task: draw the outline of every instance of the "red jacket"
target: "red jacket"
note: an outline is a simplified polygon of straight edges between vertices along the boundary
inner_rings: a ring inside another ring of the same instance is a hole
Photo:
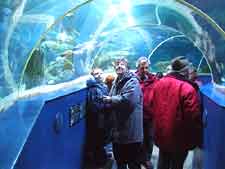
[[[148,78],[145,80],[141,80],[140,77],[139,79],[138,77],[139,81],[143,94],[143,116],[144,120],[152,120],[152,112],[150,104],[151,104],[151,101],[152,97],[151,99],[152,94],[151,96],[152,88],[154,83],[157,79],[156,76],[150,73],[148,73],[147,76]],[[136,72],[136,75],[139,77],[138,74],[138,72]]]
[[[152,106],[153,116],[154,136],[155,142],[158,147],[163,150],[169,152],[180,151],[184,151],[192,149],[196,146],[200,144],[201,140],[202,132],[202,125],[200,108],[200,104],[197,92],[191,84],[171,74],[164,77],[157,82],[154,86],[152,96]]]

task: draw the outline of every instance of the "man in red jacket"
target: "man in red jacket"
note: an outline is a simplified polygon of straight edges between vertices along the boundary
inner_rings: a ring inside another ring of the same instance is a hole
[[[152,122],[152,117],[150,108],[150,93],[152,89],[153,84],[156,80],[157,79],[155,75],[151,74],[149,71],[149,64],[150,66],[148,59],[145,57],[140,57],[138,60],[136,65],[137,69],[136,74],[139,80],[140,85],[143,93],[144,98],[143,99],[143,128],[144,132],[143,151],[143,165],[144,165],[146,169],[153,169],[153,166],[151,162],[151,158],[153,149]]]
[[[173,60],[171,65],[172,69],[170,73],[159,80],[153,87],[152,100],[153,123],[154,127],[154,139],[155,143],[159,148],[159,154],[158,169],[183,169],[183,164],[188,153],[188,151],[194,148],[199,145],[201,141],[202,127],[201,115],[200,108],[200,104],[197,92],[192,84],[188,80],[188,71],[190,63],[186,58],[182,57],[178,57]]]

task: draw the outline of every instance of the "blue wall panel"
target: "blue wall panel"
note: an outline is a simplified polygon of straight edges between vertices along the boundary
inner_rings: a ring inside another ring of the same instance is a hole
[[[198,80],[202,82],[203,85],[209,83],[213,82],[212,81],[212,79],[211,74],[202,74],[198,75]]]
[[[49,101],[45,104],[27,141],[19,158],[15,167],[17,169],[77,169],[81,168],[82,157],[85,139],[85,124],[84,113],[86,98],[86,90],[82,90],[75,93],[54,99]],[[70,117],[71,109],[74,105],[78,116],[73,126],[70,126]]]
[[[225,169],[225,106],[221,105],[225,97],[222,93],[216,93],[219,91],[216,91],[213,87],[213,85],[206,85],[202,90],[204,95],[203,99],[204,113],[204,121],[205,125],[204,134],[204,169]],[[220,104],[218,104],[218,99],[220,98]],[[214,96],[214,97],[211,96],[212,92]],[[213,100],[216,98],[217,100]]]
[[[28,100],[25,100],[27,99],[17,101],[10,107],[5,111],[4,112],[0,112],[0,125],[1,123],[0,132],[0,169],[12,169],[25,143],[33,125],[38,117],[40,110],[44,103],[41,98],[32,98]]]

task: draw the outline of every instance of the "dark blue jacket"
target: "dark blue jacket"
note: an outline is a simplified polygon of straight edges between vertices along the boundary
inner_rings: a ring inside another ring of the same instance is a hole
[[[116,79],[114,83],[110,92],[110,94],[112,97],[111,108],[112,106],[113,125],[114,129],[113,134],[113,142],[121,144],[127,144],[131,143],[142,142],[143,140],[143,97],[139,82],[137,78],[133,73],[129,72],[126,72],[121,79]]]
[[[102,82],[95,79],[89,79],[87,82],[87,86],[89,89],[88,93],[87,108],[88,117],[93,125],[99,128],[104,128],[104,119],[105,105],[102,100],[103,96],[104,95],[108,95],[108,89],[106,85]]]

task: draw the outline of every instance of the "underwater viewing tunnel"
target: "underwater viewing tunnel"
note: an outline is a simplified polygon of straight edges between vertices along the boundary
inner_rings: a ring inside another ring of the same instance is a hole
[[[94,67],[100,67],[107,73],[113,73],[112,61],[123,56],[129,61],[130,69],[136,70],[136,61],[141,56],[147,56],[151,64],[151,72],[161,72],[166,73],[166,69],[175,56],[186,56],[198,72],[199,78],[203,83],[200,89],[203,98],[204,142],[203,150],[204,154],[204,169],[225,169],[225,137],[224,133],[225,123],[225,31],[225,23],[224,16],[225,0],[219,0],[120,0],[66,0],[62,1],[54,0],[0,0],[0,122],[1,126],[0,131],[0,169],[79,169],[82,165],[83,148],[85,137],[85,109],[87,93],[86,81],[89,77],[90,70]]]

